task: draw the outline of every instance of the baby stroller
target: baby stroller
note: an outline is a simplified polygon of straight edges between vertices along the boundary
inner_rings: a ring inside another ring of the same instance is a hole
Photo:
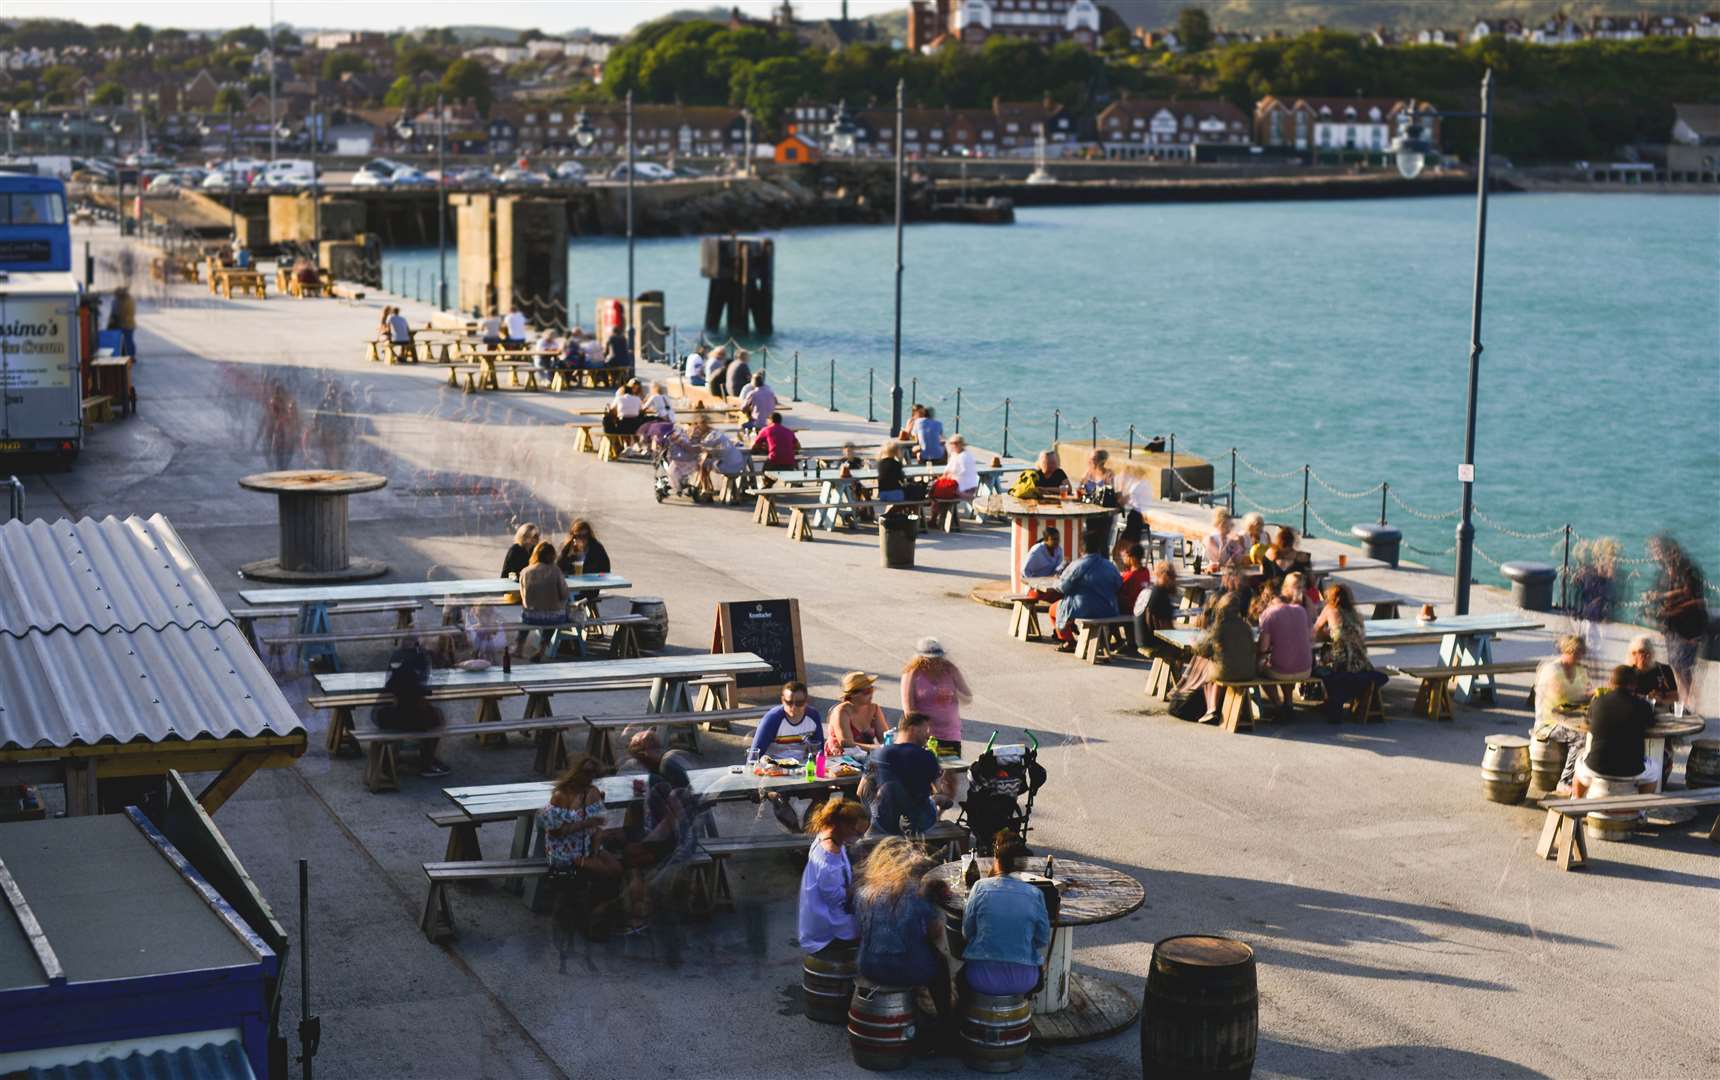
[[[1047,772],[1037,761],[1038,742],[1031,732],[1025,732],[1028,744],[995,745],[995,730],[984,750],[968,768],[969,786],[958,823],[964,825],[974,837],[974,851],[986,857],[993,853],[993,842],[998,831],[1008,829],[1025,842],[1035,795],[1047,780]],[[1018,802],[1024,794],[1027,800],[1024,809]]]
[[[661,443],[653,455],[654,474],[653,479],[654,494],[659,504],[672,495],[685,496],[695,503],[714,501],[714,494],[698,490],[696,465],[700,454],[699,448],[675,436],[670,436]],[[688,475],[677,485],[671,475],[671,460],[686,466],[689,462],[695,467],[687,471]]]

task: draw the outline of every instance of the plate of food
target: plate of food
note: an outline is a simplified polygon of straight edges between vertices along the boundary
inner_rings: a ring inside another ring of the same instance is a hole
[[[492,666],[491,662],[482,658],[474,658],[460,662],[455,666],[460,670],[472,672],[481,672],[489,670]]]

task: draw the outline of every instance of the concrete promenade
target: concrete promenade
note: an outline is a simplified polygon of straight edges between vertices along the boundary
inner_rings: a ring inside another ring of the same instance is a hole
[[[1237,936],[1258,950],[1261,1009],[1258,1078],[1666,1078],[1720,1076],[1720,851],[1704,838],[1712,815],[1623,844],[1593,843],[1593,867],[1565,875],[1532,856],[1543,814],[1483,801],[1478,770],[1486,734],[1529,730],[1519,677],[1498,707],[1460,710],[1449,725],[1410,716],[1411,681],[1391,680],[1385,725],[1332,727],[1311,716],[1236,736],[1169,718],[1143,695],[1144,665],[1097,667],[1007,638],[1007,614],[966,599],[971,585],[1007,573],[1008,538],[1000,527],[921,536],[916,570],[883,570],[873,536],[843,534],[800,545],[750,522],[750,509],[655,503],[646,465],[571,454],[573,410],[598,407],[599,394],[460,393],[437,365],[383,367],[362,358],[383,301],[219,301],[198,286],[177,286],[141,307],[138,417],[98,428],[75,472],[28,478],[33,515],[166,514],[233,605],[239,565],[276,551],[274,499],[238,489],[239,476],[265,468],[335,465],[383,472],[390,487],[352,500],[352,551],[389,562],[397,579],[495,574],[517,520],[563,535],[571,517],[587,516],[635,593],[667,599],[672,651],[707,650],[715,603],[744,597],[799,597],[815,703],[828,707],[844,670],[880,673],[879,702],[899,706],[898,673],[920,635],[937,635],[977,692],[965,719],[968,741],[1038,735],[1050,779],[1033,812],[1034,848],[1123,868],[1145,884],[1147,905],[1130,917],[1080,932],[1076,968],[1141,990],[1155,939],[1195,931]],[[357,760],[331,760],[320,746],[326,716],[305,712],[312,747],[295,767],[255,776],[216,818],[295,936],[296,859],[311,860],[313,1007],[324,1023],[318,1074],[330,1077],[856,1077],[840,1032],[799,1015],[793,859],[759,857],[739,864],[740,913],[557,957],[548,922],[499,889],[454,889],[457,942],[431,946],[416,928],[425,889],[420,863],[441,858],[446,837],[423,814],[448,807],[441,787],[530,779],[529,749],[446,746],[453,775],[431,782],[406,771],[399,794],[367,794]],[[1101,1042],[1035,1051],[1024,1075],[1091,1079],[1139,1076],[1137,1029]],[[794,402],[791,421],[817,443],[879,437],[880,427]],[[1446,577],[1406,569],[1353,576],[1448,606]],[[271,441],[264,406],[277,385],[294,398],[308,437]],[[1545,655],[1563,620],[1550,615],[1546,630],[1501,641],[1500,657]],[[725,835],[781,829],[744,803],[722,809]],[[738,763],[746,732],[707,741],[708,764]],[[637,708],[638,694],[579,700],[586,712]],[[1434,648],[1376,652],[1376,664],[1428,661]],[[935,1076],[968,1075],[960,1062],[938,1057],[915,1067]],[[288,672],[282,686],[300,708],[312,681]],[[381,651],[342,653],[351,669],[380,667]],[[488,827],[485,854],[504,855],[507,829]],[[283,1032],[298,1021],[296,957]],[[1478,588],[1477,609],[1505,610],[1509,599]],[[415,326],[430,312],[406,305]]]

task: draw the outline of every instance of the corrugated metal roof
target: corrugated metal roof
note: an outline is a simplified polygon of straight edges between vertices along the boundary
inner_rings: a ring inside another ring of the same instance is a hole
[[[0,749],[54,747],[112,741],[245,737],[302,733],[303,726],[271,676],[233,623],[212,627],[143,629],[135,633],[76,634],[66,629],[29,633],[0,647]]]
[[[92,630],[101,635],[115,629],[212,626],[231,620],[231,614],[169,522],[159,514],[144,520],[138,517],[24,522],[13,521],[0,526],[0,630],[19,637],[33,630]]]
[[[255,1080],[255,1075],[239,1041],[232,1040],[221,1044],[213,1043],[170,1051],[160,1050],[147,1054],[140,1051],[123,1058],[108,1058],[46,1068],[32,1068],[17,1075],[27,1080]]]

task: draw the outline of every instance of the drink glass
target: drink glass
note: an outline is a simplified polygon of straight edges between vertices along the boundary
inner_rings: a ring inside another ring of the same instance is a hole
[[[646,792],[646,781],[642,778],[635,778],[632,782],[632,789],[635,797],[643,797]]]
[[[1344,553],[1339,553],[1337,560],[1337,564],[1340,569],[1347,567],[1348,556]]]

